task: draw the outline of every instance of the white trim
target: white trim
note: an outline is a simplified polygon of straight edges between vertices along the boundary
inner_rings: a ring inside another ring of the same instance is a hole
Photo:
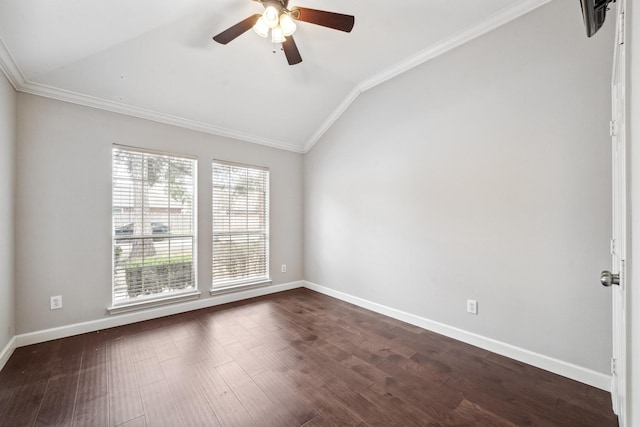
[[[219,159],[211,159],[212,163],[216,163],[221,165],[235,167],[255,169],[270,172],[270,168],[267,166],[252,165],[250,164],[236,162]]]
[[[552,0],[523,0],[512,6],[507,8],[478,25],[441,41],[356,85],[345,98],[327,117],[301,148],[299,145],[262,137],[226,128],[175,116],[96,97],[28,81],[4,43],[0,37],[0,68],[17,91],[126,115],[193,130],[303,154],[309,151],[361,93],[387,81],[423,63],[476,38],[547,3]]]
[[[306,281],[304,287],[387,316],[484,349],[554,373],[592,386],[610,392],[611,376],[557,359],[470,332],[377,303],[310,282]]]
[[[303,153],[303,149],[296,144],[292,144],[213,125],[146,109],[71,91],[29,81],[25,76],[18,64],[0,36],[0,69],[5,75],[16,91],[58,100],[84,106],[144,119],[183,128],[230,138],[298,153]]]
[[[162,298],[155,298],[116,305],[106,308],[109,314],[114,315],[134,311],[142,310],[159,306],[192,300],[199,299],[201,295],[201,291],[191,291],[184,293],[170,295]]]
[[[125,314],[118,316],[111,316],[96,320],[22,334],[14,336],[15,346],[19,347],[62,338],[148,320],[229,303],[298,288],[305,286],[303,281],[296,281],[287,283],[246,290],[198,300],[148,309]]]
[[[285,150],[301,153],[302,149],[296,145],[213,125],[134,106],[62,89],[55,88],[47,85],[27,81],[17,89],[22,92],[94,108],[149,120],[197,131],[226,137]]]
[[[361,90],[357,85],[325,120],[304,146],[303,153],[307,153],[313,146],[327,131],[359,96],[361,94]]]
[[[163,156],[167,156],[176,157],[180,159],[194,160],[197,161],[199,156],[182,153],[169,152],[167,151],[150,149],[136,146],[126,145],[115,143],[112,146],[113,148],[121,150],[134,152],[138,154],[147,154]]]
[[[0,370],[2,370],[13,353],[17,346],[16,343],[17,341],[15,336],[9,340],[9,341],[5,347],[0,352]]]
[[[5,365],[15,348],[47,341],[119,326],[200,309],[303,287],[353,304],[390,317],[496,353],[598,388],[610,392],[611,376],[553,358],[435,321],[354,296],[307,281],[297,281],[283,284],[254,288],[174,305],[158,307],[142,311],[104,318],[98,320],[80,323],[17,335],[11,339],[0,354],[0,370]]]
[[[272,279],[266,279],[264,280],[251,282],[231,285],[218,287],[213,288],[209,291],[212,296],[216,295],[220,295],[234,292],[238,292],[244,290],[256,288],[263,287],[272,283]]]
[[[505,9],[476,26],[446,39],[442,40],[393,66],[385,69],[357,85],[328,117],[306,143],[302,152],[306,154],[360,94],[381,84],[432,59],[458,47],[495,29],[551,1],[552,0],[523,0],[517,4]]]
[[[13,86],[15,90],[19,90],[25,84],[26,80],[23,73],[12,55],[8,49],[2,38],[0,38],[0,69],[5,75],[9,81]]]
[[[441,41],[393,66],[386,69],[361,83],[359,87],[362,92],[366,91],[399,75],[425,62],[456,48],[497,28],[551,1],[552,0],[524,0],[512,6],[507,8],[496,14],[479,24],[465,31],[461,32]]]

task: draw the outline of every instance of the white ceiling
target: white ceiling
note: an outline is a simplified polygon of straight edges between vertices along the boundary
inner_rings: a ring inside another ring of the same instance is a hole
[[[405,0],[401,2],[382,0],[290,0],[290,6],[301,6],[355,15],[355,26],[350,34],[299,21],[294,38],[304,60],[301,64],[289,67],[282,51],[272,54],[272,43],[249,31],[227,45],[220,45],[212,40],[213,36],[250,15],[263,11],[260,4],[246,0],[0,0],[0,66],[18,90],[145,118],[298,152],[307,151],[360,93],[396,75],[536,8],[550,0]]]

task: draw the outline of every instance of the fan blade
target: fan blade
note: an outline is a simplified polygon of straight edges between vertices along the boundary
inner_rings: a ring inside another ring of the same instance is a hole
[[[213,37],[215,41],[222,44],[226,44],[233,40],[247,31],[253,27],[261,15],[259,14],[255,14],[232,26],[226,30]]]
[[[308,8],[300,7],[293,7],[291,15],[294,19],[346,32],[350,32],[354,25],[354,16]]]
[[[300,54],[296,44],[292,36],[288,36],[282,44],[284,51],[286,57],[289,65],[294,65],[302,62],[302,58]]]

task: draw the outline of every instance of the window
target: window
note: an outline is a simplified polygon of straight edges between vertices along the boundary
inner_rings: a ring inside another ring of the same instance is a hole
[[[145,151],[116,145],[113,149],[112,201],[113,209],[113,306],[161,299],[196,291],[195,268],[196,234],[196,160],[181,156]]]
[[[269,170],[264,168],[214,161],[212,167],[213,195],[212,199],[213,225],[213,288],[218,290],[245,284],[255,284],[269,280]]]

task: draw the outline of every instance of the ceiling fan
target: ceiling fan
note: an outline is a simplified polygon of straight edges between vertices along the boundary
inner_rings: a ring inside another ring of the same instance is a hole
[[[255,14],[241,21],[213,37],[216,42],[226,44],[233,40],[251,28],[262,37],[268,37],[270,31],[272,43],[281,43],[289,65],[294,65],[302,62],[302,58],[292,36],[296,29],[295,21],[302,21],[350,33],[354,25],[354,16],[320,10],[301,7],[295,7],[288,9],[289,0],[252,0],[262,4],[265,9],[262,14]]]

